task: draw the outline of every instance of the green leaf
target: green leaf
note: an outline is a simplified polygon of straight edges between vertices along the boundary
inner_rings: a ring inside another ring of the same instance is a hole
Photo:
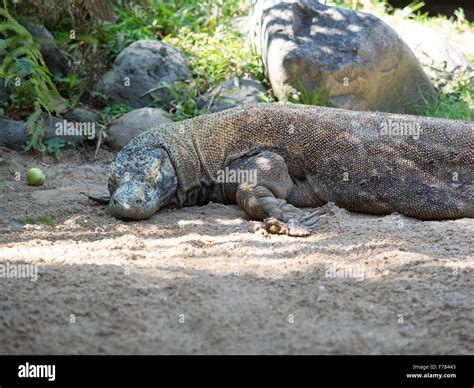
[[[8,11],[6,7],[6,1],[4,1],[4,8],[0,10],[0,15],[7,20],[0,20],[0,35],[4,39],[0,39],[0,49],[6,53],[0,67],[0,73],[8,85],[14,78],[20,76],[22,80],[21,85],[15,88],[16,106],[34,106],[34,111],[27,120],[27,127],[31,137],[27,144],[27,149],[41,150],[45,147],[41,144],[44,128],[40,119],[41,113],[45,112],[51,116],[53,112],[57,114],[65,111],[66,103],[59,93],[51,79],[51,75],[38,48],[29,31],[16,20]]]
[[[20,75],[25,76],[30,74],[33,68],[33,65],[27,60],[15,58],[15,61],[19,64],[21,73]]]
[[[302,101],[304,104],[308,104],[308,97],[306,88],[303,83],[300,79],[297,79],[296,82],[298,89],[298,90],[301,94]]]
[[[63,148],[66,144],[65,139],[60,137],[56,137],[54,138],[45,140],[44,143],[46,147],[47,152],[52,153],[53,153],[56,159],[59,160],[61,156],[61,148]]]

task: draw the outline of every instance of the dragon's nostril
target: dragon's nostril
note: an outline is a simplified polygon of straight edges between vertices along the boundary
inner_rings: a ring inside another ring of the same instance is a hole
[[[137,206],[140,206],[145,202],[141,199],[137,199],[136,198],[135,203]]]

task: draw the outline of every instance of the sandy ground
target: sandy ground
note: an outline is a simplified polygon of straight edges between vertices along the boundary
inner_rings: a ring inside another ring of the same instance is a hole
[[[6,179],[0,186],[0,207],[8,217],[22,219],[43,214],[53,220],[57,227],[30,225],[18,231],[0,223],[0,268],[20,268],[17,264],[35,264],[38,278],[12,277],[5,272],[0,280],[0,354],[174,354],[178,353],[363,354],[474,354],[474,282],[473,273],[474,219],[437,222],[422,222],[395,214],[383,217],[355,214],[331,205],[329,214],[322,216],[316,232],[308,238],[269,235],[253,229],[260,223],[250,221],[238,207],[218,204],[160,212],[146,221],[125,223],[108,216],[106,207],[92,203],[77,193],[84,191],[99,193],[106,191],[106,168],[113,155],[102,149],[95,161],[90,151],[67,151],[60,163],[48,158],[39,159],[3,150],[1,154],[0,175]],[[43,169],[47,177],[45,185],[38,188],[26,186],[23,177],[26,169],[36,165]],[[20,182],[15,181],[13,173],[22,173]]]

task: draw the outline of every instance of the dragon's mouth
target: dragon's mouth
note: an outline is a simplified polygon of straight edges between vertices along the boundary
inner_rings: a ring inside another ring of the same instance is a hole
[[[142,220],[148,218],[158,211],[161,206],[159,196],[156,192],[147,193],[139,187],[127,185],[123,185],[114,191],[110,199],[109,208],[111,215],[117,218],[125,220]]]

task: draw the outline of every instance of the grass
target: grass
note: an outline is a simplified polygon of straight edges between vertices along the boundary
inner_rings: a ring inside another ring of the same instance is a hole
[[[297,89],[297,93],[289,98],[289,102],[317,106],[329,106],[330,93],[326,90],[322,91],[315,88],[309,93],[304,84],[300,79],[296,79]]]
[[[251,2],[242,0],[208,1],[185,0],[178,3],[173,1],[149,1],[147,8],[136,5],[128,7],[115,7],[119,20],[116,24],[106,26],[107,31],[122,34],[120,41],[116,39],[111,41],[108,48],[109,57],[113,58],[125,47],[135,41],[142,39],[160,39],[180,49],[186,54],[193,76],[193,82],[189,84],[179,83],[167,86],[174,98],[171,111],[176,121],[196,116],[205,112],[199,105],[199,98],[209,90],[217,86],[233,75],[251,75],[266,83],[262,64],[258,56],[249,48],[245,37],[240,34],[231,27],[232,20],[239,16],[247,15]],[[151,106],[160,106],[159,100],[154,100]]]
[[[469,120],[474,121],[474,97],[473,88],[474,73],[464,79],[449,83],[442,87],[438,88],[437,100],[420,111],[420,114],[428,116],[444,118]]]

